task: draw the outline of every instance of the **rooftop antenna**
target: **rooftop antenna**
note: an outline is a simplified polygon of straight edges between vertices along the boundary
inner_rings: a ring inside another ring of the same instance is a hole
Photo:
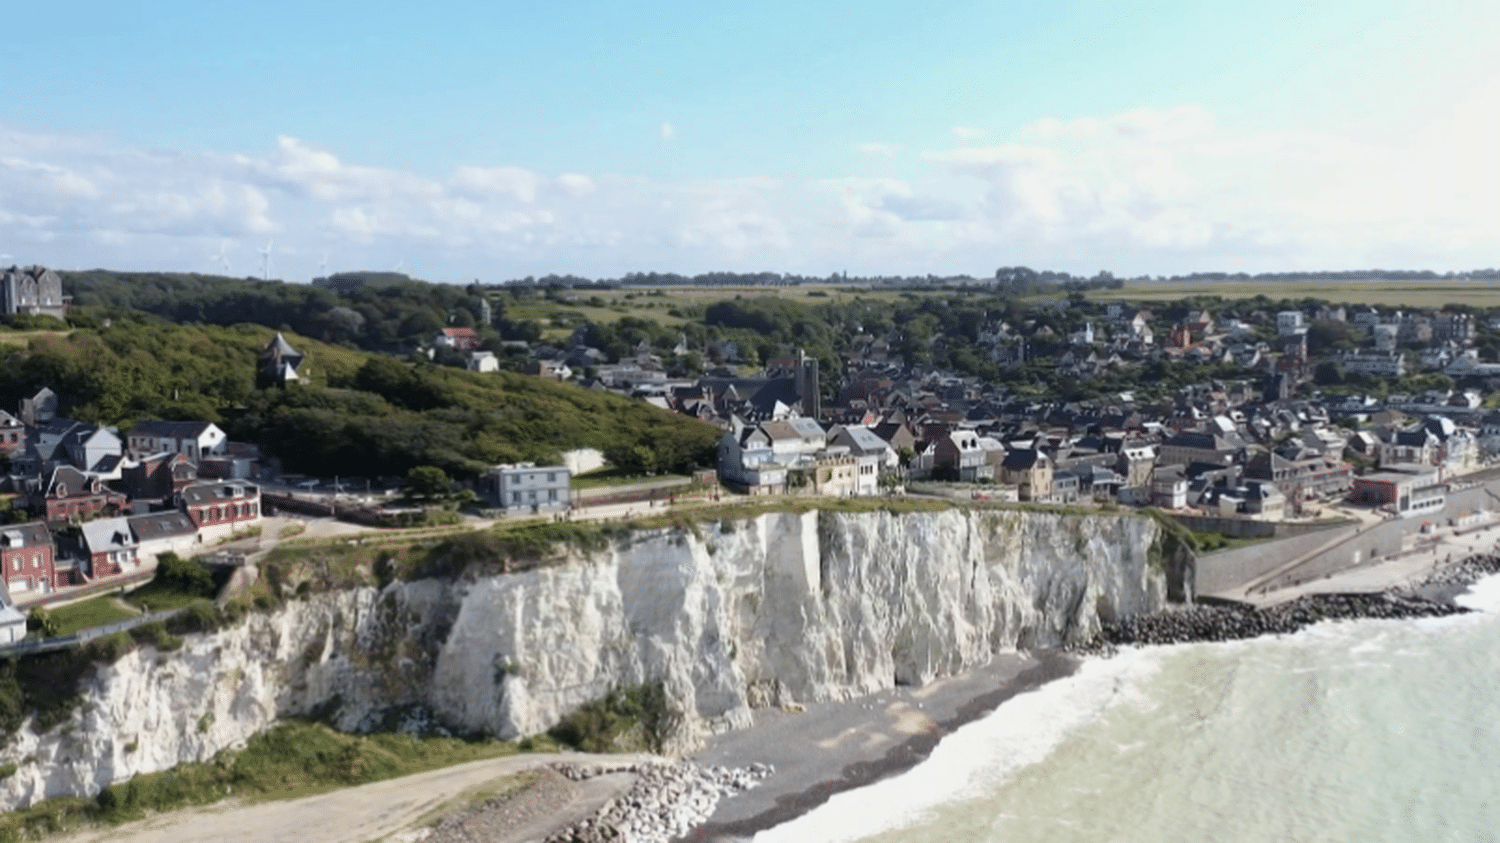
[[[263,280],[269,280],[269,274],[272,250],[273,250],[273,239],[268,239],[266,246],[260,251],[262,258],[262,276]]]

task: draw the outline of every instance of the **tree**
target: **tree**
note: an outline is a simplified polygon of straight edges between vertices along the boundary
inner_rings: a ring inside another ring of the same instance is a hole
[[[449,493],[451,489],[451,481],[447,474],[440,468],[429,465],[415,466],[408,471],[406,481],[408,493],[418,497],[429,498],[439,497]]]

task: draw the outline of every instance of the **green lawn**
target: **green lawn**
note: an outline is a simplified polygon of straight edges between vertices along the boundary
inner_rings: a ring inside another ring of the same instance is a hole
[[[152,612],[180,608],[196,602],[208,602],[208,598],[200,594],[184,592],[170,587],[154,581],[127,594],[124,599],[128,604],[148,609]]]
[[[119,606],[112,595],[102,595],[91,599],[55,608],[48,609],[59,624],[59,635],[69,635],[84,629],[113,623],[135,617],[136,613],[124,609]]]
[[[609,467],[573,477],[570,485],[575,489],[583,489],[607,486],[627,485],[677,479],[687,479],[687,475],[670,475],[664,474],[652,475],[630,474],[614,467]]]

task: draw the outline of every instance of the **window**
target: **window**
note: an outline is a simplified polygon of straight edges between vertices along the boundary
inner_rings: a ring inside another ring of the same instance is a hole
[[[32,566],[40,567],[42,563],[42,557],[40,553],[34,553],[32,557]]]
[[[553,489],[554,490],[549,490],[549,502],[556,502],[558,498],[557,495],[557,490]]]
[[[547,476],[547,482],[550,484],[556,482],[556,472],[549,472]]]

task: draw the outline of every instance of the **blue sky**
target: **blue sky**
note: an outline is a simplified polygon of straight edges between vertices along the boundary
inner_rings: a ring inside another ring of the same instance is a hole
[[[917,12],[910,3],[557,3],[186,3],[30,5],[6,14],[12,49],[0,77],[0,255],[58,266],[212,271],[227,257],[235,274],[260,273],[260,250],[271,243],[271,274],[297,281],[328,270],[396,267],[433,280],[495,280],[551,272],[614,276],[631,270],[985,274],[1014,263],[1089,273],[1105,267],[1119,274],[1379,267],[1463,268],[1494,265],[1498,212],[1489,207],[1500,177],[1488,148],[1500,99],[1500,65],[1486,39],[1500,21],[1496,3],[1262,2],[1226,3],[953,3]]]

